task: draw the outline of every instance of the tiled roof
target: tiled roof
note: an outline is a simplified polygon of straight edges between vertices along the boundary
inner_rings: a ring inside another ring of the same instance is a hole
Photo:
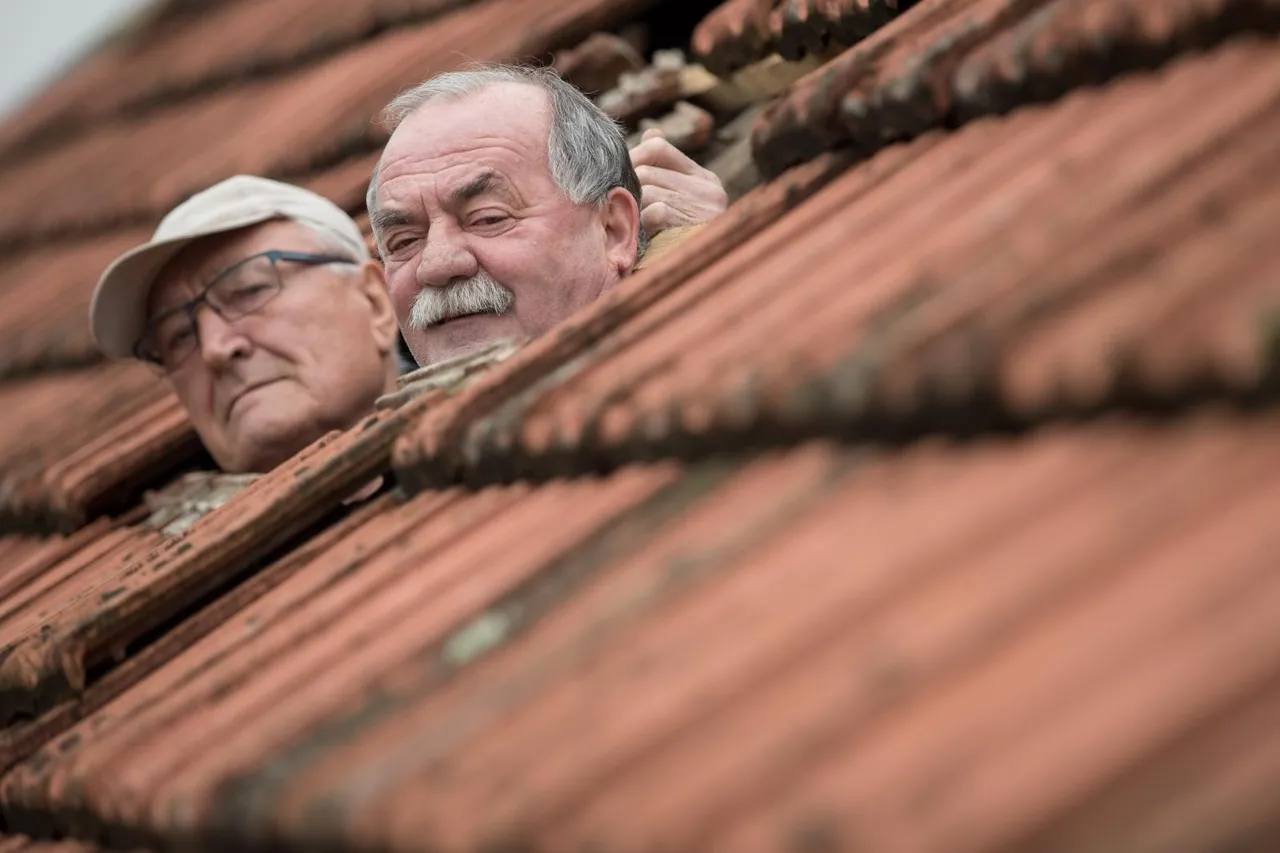
[[[1275,0],[726,0],[695,25],[683,4],[627,0],[354,0],[321,10],[300,0],[227,0],[159,13],[113,41],[0,129],[0,784],[1,849],[90,851],[92,843],[169,849],[464,851],[524,850],[1099,851],[1199,853],[1275,847],[1280,755],[1271,732],[1280,709],[1280,535],[1272,521],[1280,487],[1280,257],[1271,238],[1279,214],[1280,54]],[[549,58],[599,30],[623,34],[557,58],[571,65],[603,50],[599,76],[635,73],[633,50],[656,64],[597,94],[602,103],[646,103],[628,122],[685,98],[718,124],[700,157],[749,190],[726,213],[541,340],[420,378],[354,429],[329,436],[253,482],[207,480],[209,461],[165,382],[140,366],[103,364],[84,324],[90,290],[103,265],[188,193],[239,170],[294,180],[335,200],[367,227],[362,194],[384,133],[373,114],[398,89],[468,59]],[[722,78],[663,53],[675,43]]]

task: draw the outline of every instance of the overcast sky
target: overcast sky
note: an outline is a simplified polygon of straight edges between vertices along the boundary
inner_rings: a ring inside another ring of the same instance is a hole
[[[0,118],[7,114],[50,82],[129,14],[149,4],[152,0],[0,0]]]

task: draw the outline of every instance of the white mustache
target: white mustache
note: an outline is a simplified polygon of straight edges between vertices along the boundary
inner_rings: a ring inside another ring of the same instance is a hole
[[[485,313],[502,314],[510,309],[515,295],[482,270],[476,275],[445,288],[425,287],[415,296],[409,319],[409,327],[421,331],[447,320],[462,316]]]

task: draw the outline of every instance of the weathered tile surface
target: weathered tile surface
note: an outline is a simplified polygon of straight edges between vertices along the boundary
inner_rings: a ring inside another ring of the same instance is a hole
[[[1280,26],[1280,7],[1272,0],[1000,0],[924,0],[797,84],[762,116],[753,139],[756,157],[766,174],[774,174],[827,148],[850,146],[867,154],[895,141],[1026,103],[1050,99],[1080,85],[1102,82],[1126,70],[1155,67],[1174,55],[1211,45],[1244,32],[1272,33]]]
[[[1275,0],[922,0],[728,0],[684,44],[755,95],[755,150],[771,182],[547,336],[482,371],[474,364],[436,371],[349,432],[329,436],[184,529],[149,519],[139,494],[200,460],[192,431],[162,382],[136,368],[98,365],[83,318],[100,267],[186,194],[237,170],[293,179],[336,200],[367,230],[362,194],[383,133],[369,119],[394,91],[467,58],[558,57],[603,80],[650,61],[643,42],[678,39],[663,23],[704,13],[648,0],[357,0],[321,12],[298,0],[225,0],[168,12],[104,50],[0,129],[0,514],[0,819],[0,849],[89,851],[92,843],[180,850],[771,850],[982,853],[1209,853],[1276,848],[1280,755],[1270,735],[1280,706],[1277,378],[1280,67]],[[859,42],[768,106],[781,78]],[[727,106],[707,96],[705,118],[727,133]],[[375,479],[388,488],[354,506],[345,499]]]
[[[1272,511],[1280,462],[1275,419],[1212,415],[1170,427],[1116,423],[1058,428],[1036,437],[872,454],[817,445],[732,463],[627,468],[607,478],[424,494],[358,527],[244,612],[25,763],[5,780],[2,799],[15,820],[177,838],[208,833],[228,844],[347,844],[387,850],[481,850],[502,842],[551,849],[774,849],[808,833],[830,834],[874,850],[990,850],[1035,832],[1050,844],[1070,837],[1075,810],[1115,789],[1132,798],[1161,790],[1140,768],[1214,748],[1218,763],[1247,753],[1237,734],[1253,725],[1279,672]],[[1235,780],[1237,808],[1261,808],[1280,755],[1252,752],[1251,774]],[[1158,837],[1166,818],[1139,808],[1127,835]],[[1214,812],[1212,787],[1184,791],[1186,807]],[[1220,839],[1240,825],[1200,827]]]
[[[197,454],[198,444],[185,416],[162,379],[139,364],[112,364],[64,372],[37,375],[0,383],[0,409],[7,413],[0,423],[0,517],[8,528],[73,530],[107,508],[117,511],[127,509],[140,497],[142,489],[170,473]]]

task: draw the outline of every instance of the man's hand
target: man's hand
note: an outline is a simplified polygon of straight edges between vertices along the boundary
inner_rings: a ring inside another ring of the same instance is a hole
[[[727,208],[727,195],[718,177],[689,158],[666,139],[661,130],[651,129],[645,133],[640,144],[630,152],[632,163],[638,175],[642,189],[641,222],[650,236],[669,228],[699,224],[711,220]]]

